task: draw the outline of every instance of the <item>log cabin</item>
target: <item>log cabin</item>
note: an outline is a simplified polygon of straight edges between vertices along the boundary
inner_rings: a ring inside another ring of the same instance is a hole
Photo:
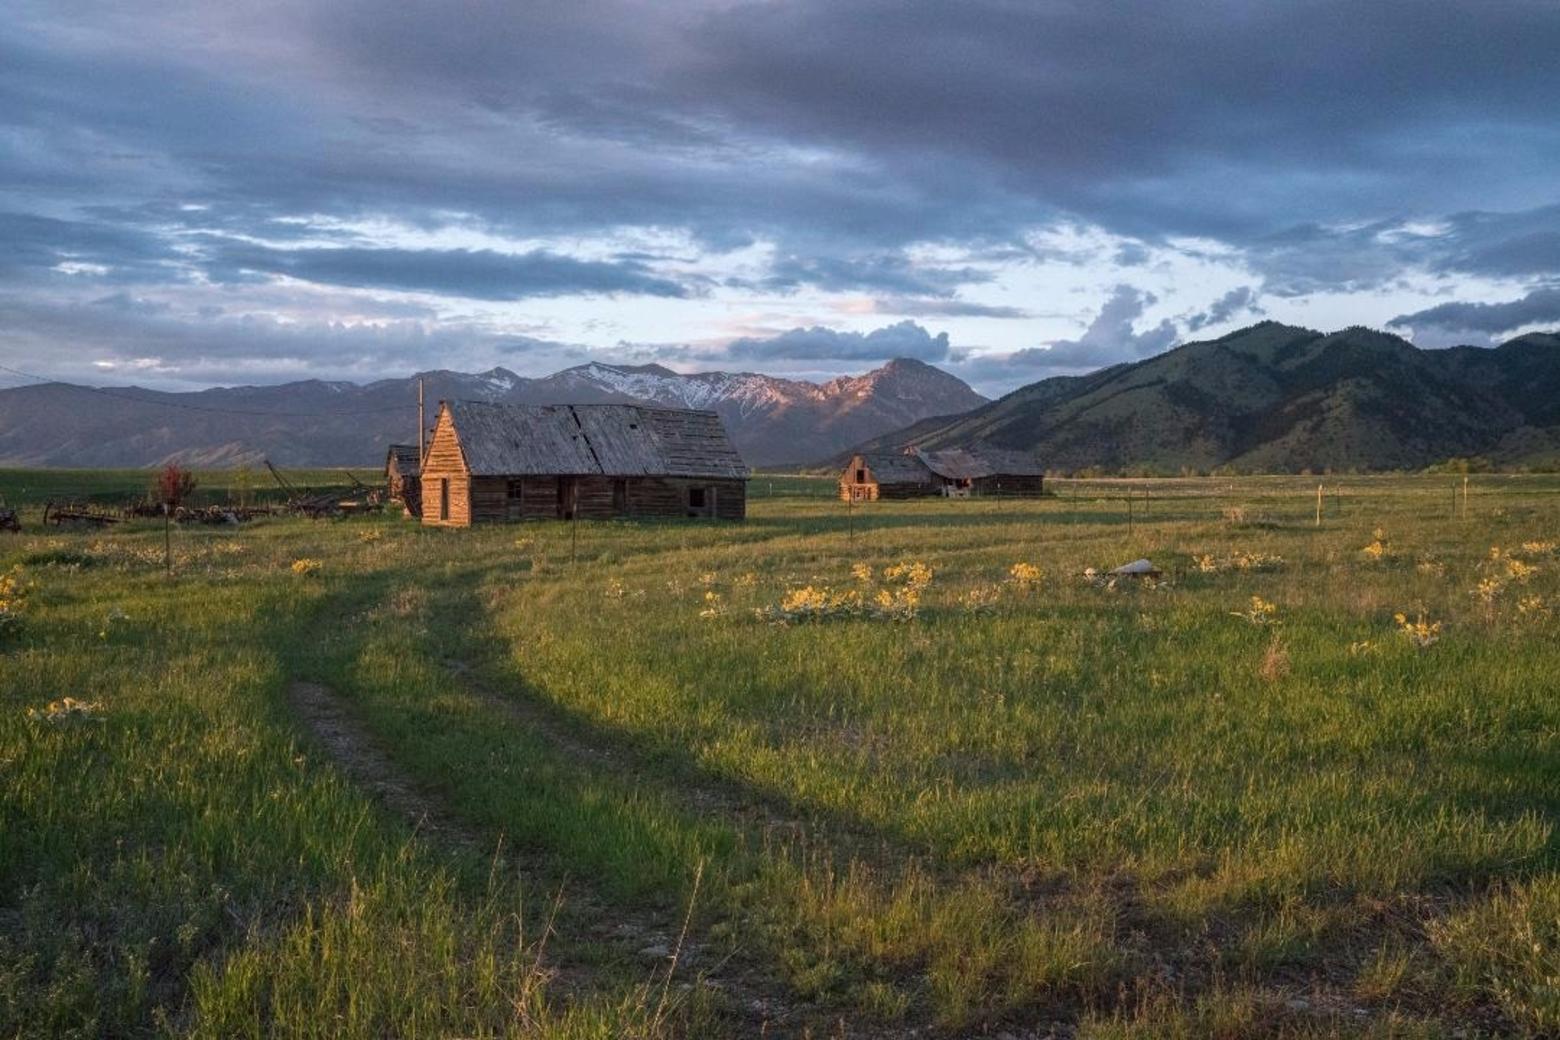
[[[455,401],[442,403],[422,467],[424,525],[462,527],[477,523],[551,518],[696,517],[738,520],[745,518],[746,484],[751,473],[730,442],[719,416],[713,412],[612,404],[540,406]]]
[[[858,453],[850,459],[839,479],[840,498],[849,501],[869,501],[942,495],[950,497],[1035,497],[1043,494],[1044,469],[1034,457],[1024,452],[978,446],[930,452],[913,448],[901,453],[885,452]]]
[[[389,446],[386,463],[386,480],[390,500],[402,504],[406,517],[420,517],[421,504],[420,485],[421,468],[418,445],[394,444]]]

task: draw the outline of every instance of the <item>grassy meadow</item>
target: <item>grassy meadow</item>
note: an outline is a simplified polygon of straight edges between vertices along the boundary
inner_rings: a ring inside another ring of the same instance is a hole
[[[0,542],[0,1036],[701,1037],[731,1036],[1462,1037],[1560,1035],[1560,477],[1526,476],[1435,477],[1328,477],[1318,525],[1315,477],[1057,482],[1046,500],[841,504],[827,480],[757,476],[745,524],[582,522],[429,531],[396,516],[175,529],[168,576],[160,523],[78,531],[37,526],[42,499],[140,490],[145,474],[0,474],[0,494],[23,507],[27,530]],[[1160,578],[1111,580],[1103,571],[1145,556]]]

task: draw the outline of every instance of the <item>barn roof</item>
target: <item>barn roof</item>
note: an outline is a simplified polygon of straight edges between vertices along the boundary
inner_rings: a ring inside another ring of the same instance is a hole
[[[856,455],[871,472],[874,479],[879,483],[930,483],[932,475],[926,464],[914,456],[901,452],[867,452]]]
[[[610,404],[538,406],[458,401],[446,402],[470,473],[491,476],[561,475],[668,476],[746,479],[751,473],[730,442],[719,416],[715,412]]]
[[[420,471],[420,461],[419,450],[416,445],[400,444],[393,444],[389,446],[387,457],[387,467],[394,466],[397,473],[403,476],[417,475]]]
[[[969,447],[932,451],[915,450],[915,454],[936,474],[946,479],[974,479],[995,476],[1043,476],[1045,471],[1036,457],[1026,452],[995,448],[983,445]]]

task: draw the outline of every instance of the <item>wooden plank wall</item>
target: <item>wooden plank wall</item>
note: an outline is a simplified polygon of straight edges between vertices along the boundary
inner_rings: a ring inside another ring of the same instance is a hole
[[[426,492],[422,520],[424,524],[434,526],[466,526],[471,523],[472,513],[470,490],[471,483],[458,438],[447,412],[441,412],[428,449],[421,479]],[[449,496],[450,512],[449,517],[439,517],[440,495],[439,480],[448,480],[450,484]]]
[[[1040,497],[1043,493],[1043,476],[1035,475],[1015,476],[1011,475],[978,478],[973,481],[972,492],[977,495],[985,497]]]

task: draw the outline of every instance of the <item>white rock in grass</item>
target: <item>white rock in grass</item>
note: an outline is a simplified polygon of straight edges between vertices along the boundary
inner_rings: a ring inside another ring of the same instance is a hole
[[[1161,571],[1147,559],[1139,559],[1113,569],[1110,574],[1120,576],[1157,576]]]

